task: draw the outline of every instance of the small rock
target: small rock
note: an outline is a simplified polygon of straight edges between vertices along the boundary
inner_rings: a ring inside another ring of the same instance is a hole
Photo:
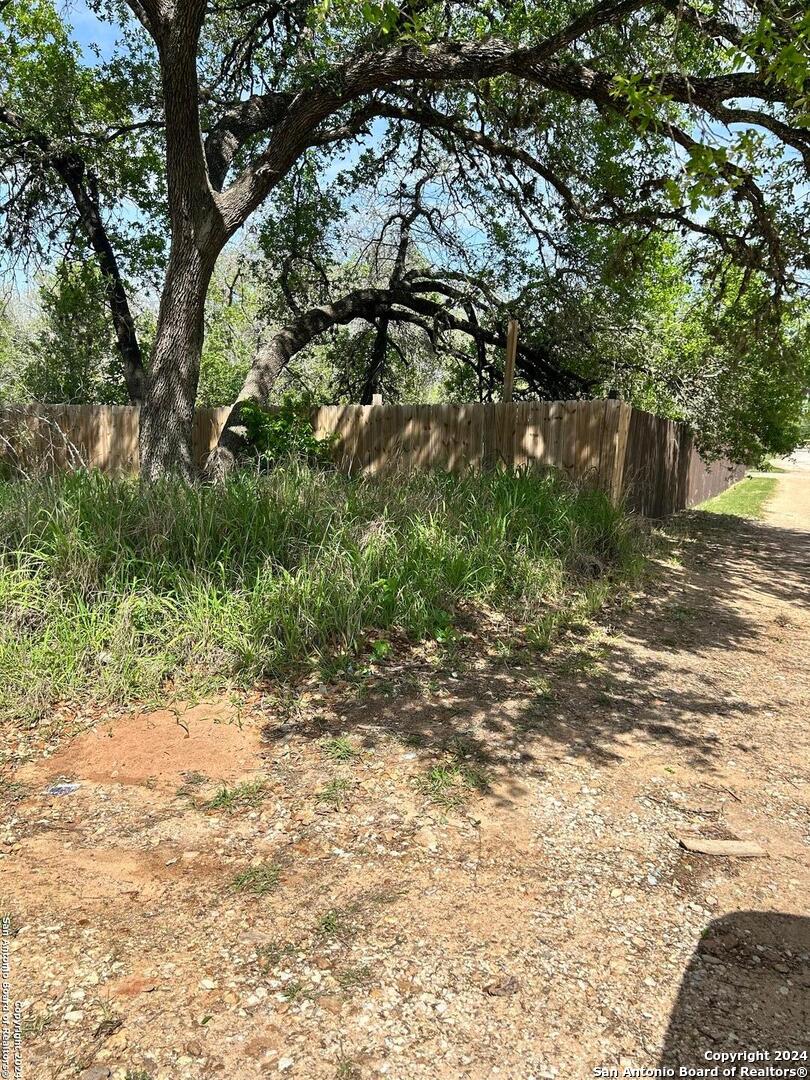
[[[519,980],[514,976],[504,976],[504,977],[484,987],[484,992],[490,996],[508,996],[518,992],[520,985]]]
[[[79,1080],[107,1080],[111,1074],[110,1068],[98,1065],[83,1070],[80,1074]]]

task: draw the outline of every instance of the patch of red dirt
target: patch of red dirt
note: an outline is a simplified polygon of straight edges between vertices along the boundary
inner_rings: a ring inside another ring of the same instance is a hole
[[[206,704],[184,709],[166,710],[144,713],[102,724],[82,734],[49,758],[20,772],[20,779],[37,781],[66,777],[102,783],[145,786],[157,790],[175,790],[189,773],[199,773],[212,780],[232,781],[256,772],[260,766],[261,740],[259,727],[254,723],[240,723],[231,706]]]

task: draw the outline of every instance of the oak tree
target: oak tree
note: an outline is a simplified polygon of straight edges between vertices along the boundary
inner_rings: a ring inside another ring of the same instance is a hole
[[[143,476],[193,475],[191,436],[203,338],[205,294],[220,253],[308,153],[340,155],[351,141],[387,130],[431,133],[505,183],[518,182],[524,208],[542,207],[548,225],[561,218],[617,229],[675,227],[698,237],[750,275],[766,275],[777,297],[803,287],[807,266],[806,182],[810,161],[808,114],[810,16],[803,5],[761,0],[608,0],[528,5],[521,0],[366,0],[126,0],[96,0],[97,10],[120,26],[125,48],[95,72],[71,59],[70,43],[46,3],[30,10],[7,0],[1,15],[12,31],[0,47],[13,75],[0,84],[0,156],[7,187],[6,214],[33,243],[41,243],[49,214],[70,212],[102,272],[131,398],[141,404],[141,460]],[[133,260],[115,245],[112,207],[103,205],[105,193],[120,204],[127,196],[163,220],[169,237],[154,344],[147,359],[138,345],[121,263]],[[424,302],[429,291],[413,278],[404,303],[404,278],[395,282],[373,314],[377,321]],[[263,401],[274,359],[261,350],[238,397]],[[228,433],[240,427],[238,400],[214,464],[223,468],[229,461]],[[55,99],[56,71],[66,78],[66,100]],[[345,311],[314,313],[313,317],[341,320]],[[354,301],[378,306],[381,297],[365,296]],[[293,328],[282,348],[297,347]]]

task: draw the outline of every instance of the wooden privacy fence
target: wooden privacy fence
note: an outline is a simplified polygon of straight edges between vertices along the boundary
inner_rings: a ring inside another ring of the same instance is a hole
[[[658,518],[711,497],[742,477],[745,470],[724,460],[707,465],[695,449],[690,431],[683,425],[644,413],[616,400],[447,405],[326,406],[313,410],[312,423],[318,437],[335,436],[335,461],[343,471],[377,474],[389,468],[461,470],[487,468],[495,465],[556,467],[574,478],[589,479],[616,499],[624,497],[633,511]],[[26,472],[85,466],[109,472],[137,472],[138,465],[139,409],[127,406],[34,406],[0,409],[0,456]],[[201,465],[216,443],[229,409],[198,409],[194,423],[193,441],[195,457]]]

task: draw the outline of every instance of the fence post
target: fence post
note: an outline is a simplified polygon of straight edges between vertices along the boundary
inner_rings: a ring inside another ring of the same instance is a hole
[[[519,326],[517,319],[510,319],[507,328],[503,402],[512,402],[513,396],[516,356]]]

